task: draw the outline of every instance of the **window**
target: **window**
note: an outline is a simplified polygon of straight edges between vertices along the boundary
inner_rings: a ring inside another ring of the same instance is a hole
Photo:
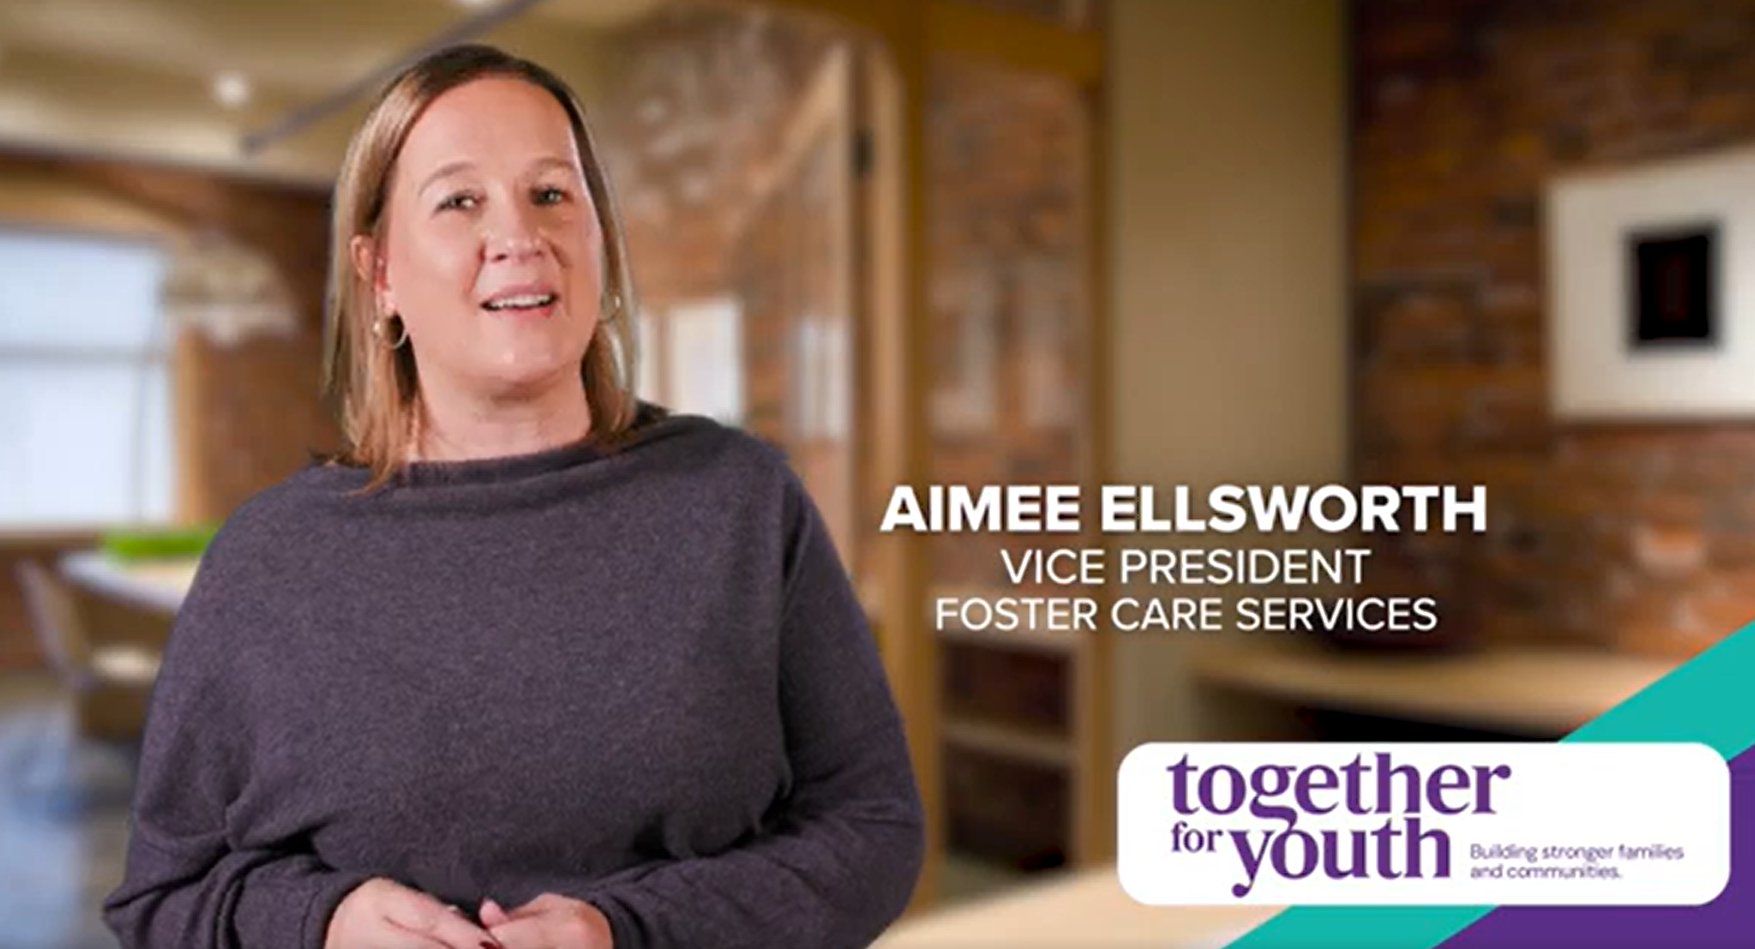
[[[637,393],[680,413],[703,415],[735,427],[745,423],[744,332],[741,300],[728,296],[679,303],[661,311],[644,313],[640,322],[642,362]]]
[[[158,296],[167,256],[155,245],[110,237],[0,228],[0,527],[100,527],[114,524],[170,521],[174,491],[168,334],[161,332]]]
[[[851,378],[854,371],[848,349],[848,326],[845,320],[806,316],[794,322],[792,328],[789,375],[792,388],[788,406],[790,434],[795,438],[841,441],[848,437],[851,424]]]

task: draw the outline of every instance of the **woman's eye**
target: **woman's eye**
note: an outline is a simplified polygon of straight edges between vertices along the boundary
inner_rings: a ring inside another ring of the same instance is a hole
[[[563,189],[556,187],[542,187],[535,190],[534,195],[536,203],[543,205],[559,204],[567,198],[567,192]]]
[[[476,204],[474,195],[464,194],[457,194],[446,198],[440,205],[440,210],[465,210],[473,208]]]

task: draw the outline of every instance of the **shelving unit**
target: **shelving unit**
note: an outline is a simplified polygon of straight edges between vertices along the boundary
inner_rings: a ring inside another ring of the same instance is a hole
[[[1075,634],[1026,628],[1011,630],[987,630],[976,632],[954,625],[947,625],[938,631],[939,639],[947,645],[966,645],[1067,658],[1076,653],[1078,648]]]
[[[935,625],[941,645],[948,657],[941,733],[947,746],[1054,769],[1071,770],[1079,765],[1079,751],[1070,724],[1071,663],[1078,657],[1080,634],[1030,627],[973,631],[958,624]],[[961,599],[1002,597],[1004,590],[935,592],[932,603],[945,596]],[[990,694],[1002,690],[1014,707],[997,709],[991,706],[1000,700]]]
[[[1090,803],[1079,798],[1087,769],[1104,767],[1103,752],[1081,745],[1078,727],[1081,697],[1079,690],[1079,665],[1090,651],[1089,633],[1033,628],[971,630],[953,623],[940,624],[933,622],[944,657],[940,733],[946,766],[949,836],[947,898],[955,898],[981,880],[998,889],[1082,862],[1076,840],[1079,810]],[[929,611],[940,596],[997,598],[1014,592],[998,588],[941,590],[929,599]]]
[[[986,722],[962,718],[947,718],[942,727],[945,741],[951,746],[1016,760],[1050,768],[1071,768],[1077,765],[1077,752],[1068,736],[1047,732],[1038,732],[999,722]]]

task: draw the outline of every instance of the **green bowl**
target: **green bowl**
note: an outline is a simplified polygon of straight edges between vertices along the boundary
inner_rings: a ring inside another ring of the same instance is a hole
[[[120,560],[190,559],[200,557],[216,532],[217,526],[198,526],[185,528],[144,531],[116,531],[105,534],[100,541],[100,548],[107,557]]]

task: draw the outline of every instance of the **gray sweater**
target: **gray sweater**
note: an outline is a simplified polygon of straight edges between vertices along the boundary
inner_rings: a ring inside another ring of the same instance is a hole
[[[617,949],[848,949],[869,944],[906,906],[921,865],[924,821],[899,718],[861,608],[816,509],[781,456],[750,436],[701,418],[653,420],[632,443],[609,451],[587,443],[514,458],[414,465],[397,487],[360,497],[361,470],[314,464],[238,509],[213,541],[175,626],[148,719],[124,883],[106,900],[106,919],[126,949],[320,949],[334,906],[363,879],[384,875],[473,912],[486,897],[512,907],[547,891],[592,902],[610,919]]]

